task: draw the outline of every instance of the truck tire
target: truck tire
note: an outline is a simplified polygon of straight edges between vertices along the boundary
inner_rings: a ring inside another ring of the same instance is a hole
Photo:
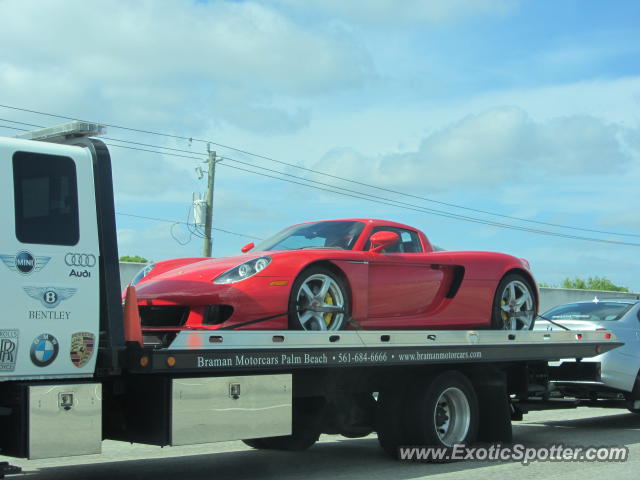
[[[248,446],[255,449],[264,449],[268,448],[265,444],[263,440],[265,439],[263,438],[256,438],[254,439],[250,439],[242,440],[243,443]]]
[[[393,458],[398,458],[398,451],[399,447],[405,444],[404,420],[403,416],[405,399],[405,395],[402,389],[391,388],[380,391],[377,399],[375,424],[378,440],[380,445],[387,455]]]
[[[291,451],[300,451],[308,449],[316,443],[320,435],[320,422],[322,418],[324,406],[324,398],[316,397],[311,397],[307,398],[298,398],[294,399],[292,411],[292,435],[267,437],[243,440],[245,444],[253,448],[260,449],[282,450]]]
[[[308,449],[316,443],[319,437],[319,432],[303,431],[294,431],[293,435],[273,437],[268,437],[252,440],[257,440],[257,442],[250,440],[243,440],[244,443],[257,449],[283,450],[288,451],[302,451]]]
[[[431,380],[417,385],[410,393],[410,399],[406,406],[407,416],[405,445],[416,445],[451,448],[456,444],[470,444],[476,441],[478,432],[479,418],[479,412],[477,396],[471,383],[466,376],[455,370],[441,372]]]

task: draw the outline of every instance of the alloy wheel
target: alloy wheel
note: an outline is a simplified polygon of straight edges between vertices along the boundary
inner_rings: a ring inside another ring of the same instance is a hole
[[[502,324],[503,330],[529,330],[534,320],[534,300],[530,289],[528,285],[522,281],[518,280],[514,280],[506,284],[502,292],[500,305]]]
[[[305,330],[315,330],[320,331],[341,329],[345,316],[345,295],[341,287],[335,279],[325,273],[317,273],[306,278],[301,284],[296,295],[297,317],[301,327]]]

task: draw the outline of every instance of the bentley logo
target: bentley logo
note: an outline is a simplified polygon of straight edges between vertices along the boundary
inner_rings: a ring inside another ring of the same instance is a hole
[[[29,296],[41,302],[44,307],[49,308],[54,308],[59,305],[60,302],[73,296],[78,289],[72,288],[42,287],[26,286],[22,288]]]
[[[5,265],[11,270],[26,275],[33,272],[37,272],[44,268],[51,258],[46,256],[33,256],[29,251],[21,251],[15,255],[6,255],[0,254],[0,258]]]

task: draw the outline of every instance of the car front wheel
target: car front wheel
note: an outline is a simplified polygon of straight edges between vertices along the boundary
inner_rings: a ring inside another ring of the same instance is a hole
[[[296,330],[326,331],[341,330],[346,326],[350,307],[349,297],[345,283],[336,273],[324,267],[316,266],[307,269],[301,273],[294,283],[291,293],[289,304],[289,328]]]

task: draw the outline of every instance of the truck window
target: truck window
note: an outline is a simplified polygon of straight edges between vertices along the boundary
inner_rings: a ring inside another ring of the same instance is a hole
[[[15,212],[15,230],[17,239],[23,243],[75,246],[79,239],[79,224],[76,170],[74,161],[68,157],[27,152],[16,152],[13,156],[13,169]]]

